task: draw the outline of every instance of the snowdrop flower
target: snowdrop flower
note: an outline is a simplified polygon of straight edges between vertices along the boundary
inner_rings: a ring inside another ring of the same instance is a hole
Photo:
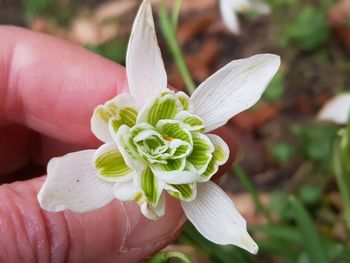
[[[97,150],[87,150],[68,154],[62,157],[52,159],[48,165],[48,176],[38,195],[38,199],[42,208],[51,211],[59,211],[68,209],[79,212],[85,212],[105,206],[114,198],[124,201],[134,201],[139,204],[142,212],[147,217],[155,221],[165,214],[165,192],[180,200],[186,216],[207,239],[218,244],[233,244],[257,254],[258,247],[247,232],[246,223],[224,191],[210,180],[220,166],[228,160],[229,148],[219,136],[207,133],[223,125],[234,115],[250,107],[258,101],[269,82],[278,69],[280,62],[279,56],[269,54],[259,55],[231,62],[201,84],[190,98],[184,92],[173,92],[167,88],[167,78],[156,36],[150,1],[144,0],[135,19],[128,47],[126,66],[130,94],[122,94],[95,109],[91,122],[92,132],[105,143]]]
[[[317,119],[317,120],[324,121],[330,121],[339,124],[347,124],[349,120],[350,106],[350,93],[343,93],[341,94],[336,96],[327,102],[322,108],[318,114]]]
[[[249,11],[253,11],[259,14],[264,15],[270,14],[271,10],[269,5],[260,0],[219,0],[219,4],[221,15],[226,26],[233,34],[240,34],[240,27],[238,19],[238,13],[243,13]]]

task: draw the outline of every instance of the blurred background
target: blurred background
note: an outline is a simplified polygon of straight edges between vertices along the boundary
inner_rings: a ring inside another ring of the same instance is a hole
[[[237,162],[230,173],[220,179],[224,188],[248,222],[249,230],[254,236],[261,250],[257,256],[253,256],[236,247],[214,245],[200,236],[190,224],[186,226],[180,239],[164,250],[184,252],[193,262],[296,262],[304,263],[350,262],[350,149],[349,145],[350,129],[344,124],[317,121],[316,117],[321,108],[337,94],[348,91],[350,86],[350,0],[269,0],[263,1],[245,0],[191,0],[161,1],[153,1],[159,43],[164,57],[170,85],[185,91],[198,84],[231,60],[266,52],[278,54],[282,57],[282,66],[265,93],[263,99],[253,108],[234,117],[229,124],[237,139],[239,151]],[[12,24],[66,39],[116,62],[124,64],[127,43],[133,19],[140,2],[136,0],[120,0],[108,1],[86,0],[0,0],[0,24]],[[229,25],[227,17],[230,12],[240,24]],[[220,11],[219,3],[228,6],[225,13]],[[31,166],[36,171],[42,168]]]

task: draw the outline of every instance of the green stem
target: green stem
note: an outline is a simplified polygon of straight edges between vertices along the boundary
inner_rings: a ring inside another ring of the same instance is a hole
[[[184,254],[180,252],[160,252],[152,256],[148,261],[147,259],[147,263],[160,263],[175,262],[192,263],[192,261]]]
[[[264,216],[269,223],[272,221],[271,216],[268,210],[262,203],[255,188],[246,175],[244,171],[241,167],[240,165],[236,165],[232,168],[246,191],[250,193],[257,208],[260,214]]]
[[[165,6],[163,2],[159,10],[159,16],[161,29],[165,40],[168,47],[178,69],[185,83],[187,90],[191,95],[195,89],[195,85],[187,67],[181,48],[176,38],[176,30],[175,23],[174,21],[178,21],[178,18],[175,19],[175,13],[177,17],[180,13],[176,11],[173,13],[173,24],[171,21],[167,13]]]
[[[176,0],[173,7],[172,17],[171,22],[172,20],[172,26],[175,32],[176,32],[176,31],[178,27],[179,16],[182,2],[182,0]]]

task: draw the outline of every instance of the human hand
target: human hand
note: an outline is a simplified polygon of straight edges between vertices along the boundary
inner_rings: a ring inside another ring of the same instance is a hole
[[[0,114],[0,179],[2,173],[10,173],[21,167],[30,160],[44,164],[51,158],[65,153],[88,148],[97,148],[101,143],[95,139],[90,130],[90,118],[95,107],[123,92],[128,92],[124,68],[76,46],[52,37],[13,27],[0,27]],[[141,214],[138,205],[131,203],[123,203],[117,200],[102,209],[82,214],[66,211],[58,213],[51,213],[40,209],[36,196],[45,178],[41,177],[23,182],[18,182],[0,186],[0,261],[17,262],[25,261],[32,262],[50,261],[57,262],[133,262],[142,260],[159,250],[176,238],[185,220],[181,207],[175,199],[168,198],[166,215],[155,222],[148,220]],[[235,146],[231,133],[224,127],[219,134],[230,146]]]

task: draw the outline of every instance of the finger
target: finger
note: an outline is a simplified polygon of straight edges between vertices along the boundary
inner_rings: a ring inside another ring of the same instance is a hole
[[[97,142],[90,130],[90,120],[94,108],[98,105],[127,90],[125,71],[123,67],[96,55],[82,48],[53,37],[14,27],[0,26],[0,37],[7,40],[0,42],[0,122],[14,120],[49,136],[72,143],[95,146]]]
[[[150,221],[141,214],[138,206],[133,203],[125,203],[114,201],[106,207],[92,212],[82,214],[70,212],[50,213],[41,210],[36,199],[36,195],[44,179],[42,178],[24,182],[19,182],[8,185],[0,186],[0,216],[1,220],[0,229],[0,262],[134,262],[138,262],[162,248],[174,239],[184,222],[183,213],[179,204],[173,198],[168,198],[166,215],[157,221]]]

